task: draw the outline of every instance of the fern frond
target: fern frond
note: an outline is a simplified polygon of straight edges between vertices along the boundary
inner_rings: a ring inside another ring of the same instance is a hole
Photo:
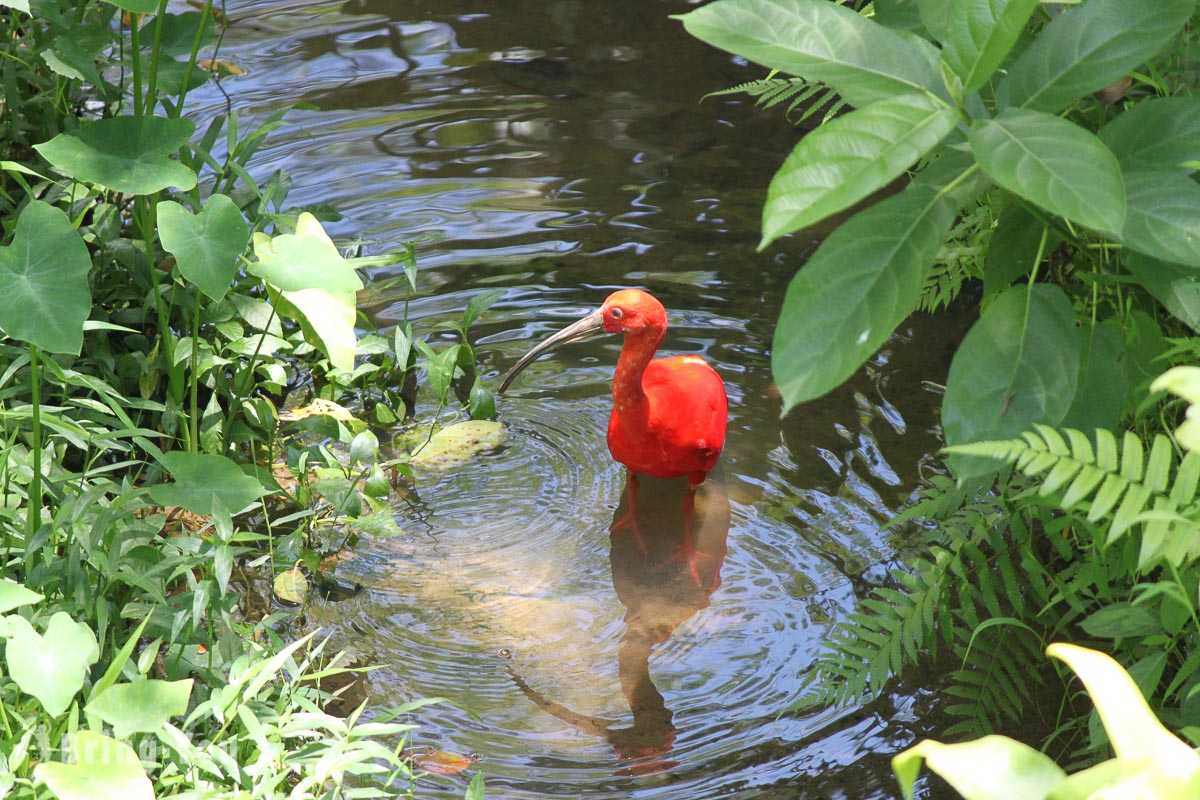
[[[708,93],[703,98],[736,94],[746,94],[755,98],[755,106],[766,110],[787,102],[786,117],[797,125],[820,113],[822,124],[837,115],[847,105],[834,90],[820,83],[797,78],[776,77],[772,74],[766,78],[745,82],[732,87]],[[799,116],[793,119],[793,113],[799,110]]]
[[[1099,428],[1095,433],[1095,449],[1087,436],[1076,430],[1065,430],[1066,438],[1050,426],[1038,425],[1014,439],[948,447],[946,452],[987,457],[1008,462],[1030,477],[1044,476],[1039,491],[1044,497],[1062,494],[1058,504],[1065,510],[1085,509],[1088,522],[1108,521],[1105,545],[1111,545],[1135,529],[1143,531],[1138,566],[1142,571],[1164,559],[1177,567],[1200,556],[1200,521],[1196,520],[1195,492],[1200,476],[1200,455],[1188,453],[1178,465],[1175,450],[1166,435],[1155,435],[1148,459],[1137,434],[1125,432],[1119,454],[1115,434]]]

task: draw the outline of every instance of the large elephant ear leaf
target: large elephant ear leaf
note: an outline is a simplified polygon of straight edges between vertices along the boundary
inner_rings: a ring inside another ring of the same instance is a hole
[[[0,248],[0,296],[5,300],[0,305],[0,327],[8,336],[34,345],[48,352],[78,355],[83,345],[82,327],[91,311],[91,296],[87,278],[91,263],[87,248],[64,212],[41,201],[33,201],[22,210],[10,246]]]
[[[47,142],[35,146],[36,150],[55,167],[80,180],[101,185],[118,192],[137,195],[147,195],[172,187],[187,192],[196,186],[197,178],[195,172],[172,158],[194,133],[195,125],[187,119],[150,116],[118,116],[89,123],[75,130],[62,133]]]
[[[946,443],[951,446],[987,440],[1011,439],[1038,423],[1056,426],[1063,421],[1075,397],[1080,369],[1079,344],[1069,300],[1061,289],[1045,283],[1032,287],[1016,285],[998,296],[964,338],[951,363],[942,410],[942,422]],[[960,479],[984,474],[995,468],[995,462],[973,456],[951,455],[947,463]]]

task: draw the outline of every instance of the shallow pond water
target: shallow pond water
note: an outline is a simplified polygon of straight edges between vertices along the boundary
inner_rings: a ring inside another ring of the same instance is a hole
[[[507,445],[451,472],[423,471],[395,509],[404,537],[365,540],[339,568],[339,577],[364,585],[362,593],[311,612],[365,663],[386,665],[365,677],[372,709],[431,695],[453,700],[417,712],[414,746],[483,757],[468,773],[424,779],[418,797],[460,797],[475,767],[485,772],[488,798],[687,798],[896,797],[887,758],[922,733],[922,693],[897,694],[862,708],[788,712],[797,687],[832,626],[895,558],[898,544],[881,524],[917,488],[920,468],[937,446],[934,383],[941,382],[961,325],[953,320],[913,319],[844,388],[781,419],[769,368],[770,336],[787,283],[816,242],[799,236],[756,254],[758,220],[769,179],[799,135],[776,110],[758,112],[747,99],[701,96],[763,73],[690,39],[669,15],[689,10],[688,2],[632,0],[487,3],[480,0],[231,2],[223,56],[247,72],[222,84],[245,126],[301,101],[252,166],[257,177],[284,167],[294,179],[290,203],[329,203],[347,216],[329,230],[376,253],[419,238],[420,291],[407,303],[399,268],[375,270],[361,305],[382,326],[409,316],[422,334],[459,315],[472,295],[498,287],[505,295],[472,331],[487,380],[496,380],[531,344],[597,306],[614,287],[640,286],[655,292],[671,313],[664,351],[703,354],[726,379],[730,399],[729,435],[721,470],[704,485],[697,504],[698,585],[677,559],[682,486],[646,481],[637,498],[645,555],[627,529],[609,530],[628,510],[624,476],[604,449],[609,383],[619,341],[577,343],[530,367],[498,405],[511,434]],[[202,121],[227,107],[223,93],[208,86],[194,96],[193,116]]]

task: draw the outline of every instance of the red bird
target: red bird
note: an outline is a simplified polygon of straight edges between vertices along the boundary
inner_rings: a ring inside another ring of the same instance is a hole
[[[682,507],[685,520],[682,556],[687,562],[692,576],[699,583],[691,526],[695,491],[717,462],[725,440],[728,406],[723,380],[701,357],[692,355],[653,359],[668,323],[664,306],[648,292],[625,288],[610,295],[601,308],[540,343],[518,361],[497,389],[502,394],[516,376],[539,355],[561,344],[603,333],[623,333],[624,342],[616,367],[613,385],[614,405],[606,436],[611,457],[628,468],[630,513],[612,528],[632,527],[636,536],[636,508],[637,474],[666,479],[686,476],[690,486]]]

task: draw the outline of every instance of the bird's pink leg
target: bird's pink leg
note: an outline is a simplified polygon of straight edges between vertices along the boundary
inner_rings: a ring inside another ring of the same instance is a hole
[[[610,526],[610,535],[624,529],[630,530],[641,553],[645,555],[647,551],[645,543],[640,533],[637,520],[637,504],[636,499],[639,483],[635,473],[631,469],[627,474],[627,490],[629,505],[627,513]]]
[[[682,510],[684,526],[683,531],[683,541],[680,552],[666,563],[682,560],[687,564],[689,572],[696,586],[700,587],[702,583],[696,563],[702,558],[711,558],[711,556],[696,549],[693,538],[693,523],[695,494],[698,487],[705,477],[704,472],[698,475],[689,475],[689,488],[682,504]]]

